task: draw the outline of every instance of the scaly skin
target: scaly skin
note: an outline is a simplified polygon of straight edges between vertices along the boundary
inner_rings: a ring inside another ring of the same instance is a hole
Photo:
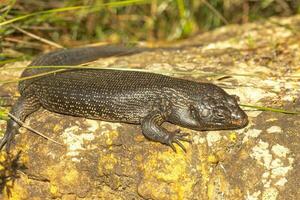
[[[107,121],[141,124],[143,134],[150,139],[170,146],[175,150],[173,143],[177,143],[181,148],[185,149],[179,140],[188,141],[185,134],[177,131],[170,132],[161,126],[166,121],[177,125],[195,130],[213,130],[242,128],[247,125],[248,121],[247,115],[238,105],[236,96],[228,94],[218,86],[207,83],[201,83],[165,76],[160,74],[130,71],[83,69],[74,69],[23,81],[19,85],[21,96],[10,112],[22,121],[30,114],[42,107],[53,112],[69,115]],[[44,55],[33,61],[31,65],[57,66],[62,65],[76,65],[102,57],[140,52],[142,49],[128,49],[121,47],[111,46],[107,47],[92,47],[59,51]],[[8,123],[6,133],[0,144],[1,149],[6,143],[7,151],[20,125],[11,119]],[[49,71],[56,70],[50,67],[45,69],[27,69],[23,72],[22,77],[30,76]]]

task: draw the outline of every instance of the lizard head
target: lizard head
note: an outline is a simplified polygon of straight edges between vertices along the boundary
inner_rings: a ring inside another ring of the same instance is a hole
[[[195,104],[190,106],[190,110],[191,116],[197,123],[196,127],[193,129],[202,130],[212,130],[231,129],[235,129],[245,127],[248,123],[248,118],[245,112],[239,107],[238,103],[239,99],[237,96],[228,94],[222,89],[218,87],[214,86],[210,86],[210,92],[203,96],[198,99]]]

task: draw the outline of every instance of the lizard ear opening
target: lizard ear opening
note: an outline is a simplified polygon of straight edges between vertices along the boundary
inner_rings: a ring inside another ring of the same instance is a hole
[[[199,119],[199,111],[196,106],[192,105],[189,106],[191,114],[194,119]]]

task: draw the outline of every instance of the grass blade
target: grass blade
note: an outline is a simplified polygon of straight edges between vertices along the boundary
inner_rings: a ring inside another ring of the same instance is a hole
[[[69,11],[77,10],[82,9],[87,9],[91,11],[89,12],[93,12],[103,8],[104,7],[121,7],[130,5],[135,4],[144,4],[152,2],[149,0],[126,0],[124,1],[112,2],[108,3],[104,3],[98,6],[78,6],[59,8],[42,11],[37,12],[24,15],[10,19],[0,23],[0,27],[6,25],[10,24],[14,22],[18,21],[31,17],[39,15],[43,15],[47,14],[64,12]]]
[[[263,111],[268,111],[282,113],[287,114],[291,114],[300,115],[300,112],[294,111],[290,111],[282,109],[274,108],[260,106],[250,105],[244,104],[240,104],[240,106],[245,107],[252,108]]]

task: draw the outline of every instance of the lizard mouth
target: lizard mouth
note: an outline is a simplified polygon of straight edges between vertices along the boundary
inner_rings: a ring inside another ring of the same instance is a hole
[[[232,120],[232,124],[237,127],[243,127],[247,126],[247,125],[249,121],[248,122],[248,118],[246,115],[245,117],[238,119],[234,119]]]

